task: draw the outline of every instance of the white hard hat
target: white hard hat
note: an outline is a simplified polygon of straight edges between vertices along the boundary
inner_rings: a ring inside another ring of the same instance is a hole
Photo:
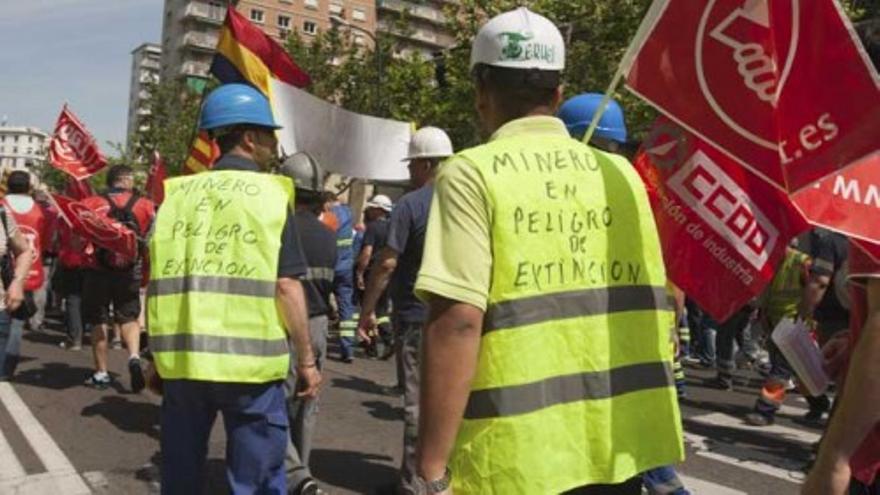
[[[427,126],[422,128],[415,132],[410,141],[407,156],[403,161],[410,161],[415,159],[430,158],[445,158],[453,155],[454,153],[451,141],[447,134],[439,128]]]
[[[563,71],[565,64],[565,44],[559,29],[548,19],[524,7],[520,7],[515,10],[503,13],[493,18],[481,27],[472,45],[470,68],[477,64],[516,69],[535,69],[545,71]]]
[[[374,196],[371,200],[366,203],[366,208],[377,208],[389,212],[392,210],[393,204],[390,198],[385,195],[379,194]]]

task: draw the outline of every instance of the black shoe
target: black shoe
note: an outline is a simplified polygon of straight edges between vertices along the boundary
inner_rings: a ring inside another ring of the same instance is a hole
[[[762,427],[772,425],[775,421],[774,417],[763,414],[754,411],[747,414],[745,418],[745,422],[751,426],[755,426]]]
[[[810,410],[803,416],[803,420],[808,423],[816,425],[820,424],[822,419],[825,412],[824,410],[820,410],[816,409],[817,410]]]
[[[134,393],[138,393],[145,388],[145,380],[139,357],[129,359],[128,366],[130,377],[131,388]]]
[[[17,367],[20,359],[19,355],[8,354],[4,363],[4,369],[2,370],[2,374],[11,379],[14,374]]]
[[[342,356],[341,359],[342,362],[349,364],[353,363],[354,359],[354,357],[352,356]]]
[[[707,384],[711,387],[727,391],[733,391],[733,381],[732,377],[728,377],[719,375],[714,378],[708,381]]]

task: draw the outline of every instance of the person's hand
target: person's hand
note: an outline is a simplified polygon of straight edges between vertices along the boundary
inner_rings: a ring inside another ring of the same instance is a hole
[[[376,316],[374,312],[369,312],[371,313],[364,312],[361,316],[358,324],[357,333],[360,340],[370,344],[372,340],[371,335],[372,332],[378,325]]]
[[[838,461],[831,461],[823,459],[821,453],[818,462],[814,465],[801,489],[801,495],[846,495],[851,479],[851,471],[848,462]]]
[[[322,377],[314,362],[307,365],[302,365],[298,364],[296,367],[297,379],[297,397],[306,398],[316,398],[322,381]]]
[[[12,312],[19,308],[23,302],[25,297],[22,280],[15,279],[10,285],[6,293],[6,306],[8,311]]]
[[[840,332],[832,337],[822,348],[823,360],[823,368],[830,377],[836,377],[844,368],[849,351],[850,343],[850,336],[849,332]]]

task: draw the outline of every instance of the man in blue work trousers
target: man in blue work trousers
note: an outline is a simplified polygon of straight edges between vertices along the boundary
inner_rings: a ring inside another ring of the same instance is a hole
[[[166,180],[166,198],[158,214],[150,244],[151,274],[148,300],[150,341],[158,374],[164,382],[164,395],[161,412],[162,494],[195,494],[203,492],[205,459],[210,432],[218,411],[223,415],[227,441],[226,458],[228,483],[232,494],[286,494],[284,464],[288,427],[283,383],[288,373],[291,345],[295,350],[301,397],[316,397],[321,380],[310,341],[304,292],[299,279],[307,275],[307,266],[292,219],[293,185],[290,178],[262,173],[277,159],[276,126],[267,98],[251,86],[227,83],[206,96],[199,123],[216,140],[222,155],[211,172]]]

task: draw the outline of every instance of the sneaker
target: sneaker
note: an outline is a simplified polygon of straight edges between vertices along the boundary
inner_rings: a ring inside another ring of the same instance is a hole
[[[756,426],[761,427],[768,426],[774,424],[774,418],[754,411],[749,413],[745,417],[745,422],[752,426]]]
[[[121,340],[117,339],[114,339],[111,343],[111,348],[115,350],[122,349],[122,344]]]
[[[145,388],[145,380],[140,360],[137,356],[129,359],[128,366],[130,377],[131,388],[134,393],[138,393]]]
[[[84,383],[84,385],[95,388],[100,389],[105,389],[110,386],[111,382],[110,374],[104,373],[100,373],[96,372],[89,377]]]
[[[326,492],[320,489],[316,481],[312,478],[308,478],[299,485],[299,486],[289,492],[292,494],[295,495],[325,495]]]

